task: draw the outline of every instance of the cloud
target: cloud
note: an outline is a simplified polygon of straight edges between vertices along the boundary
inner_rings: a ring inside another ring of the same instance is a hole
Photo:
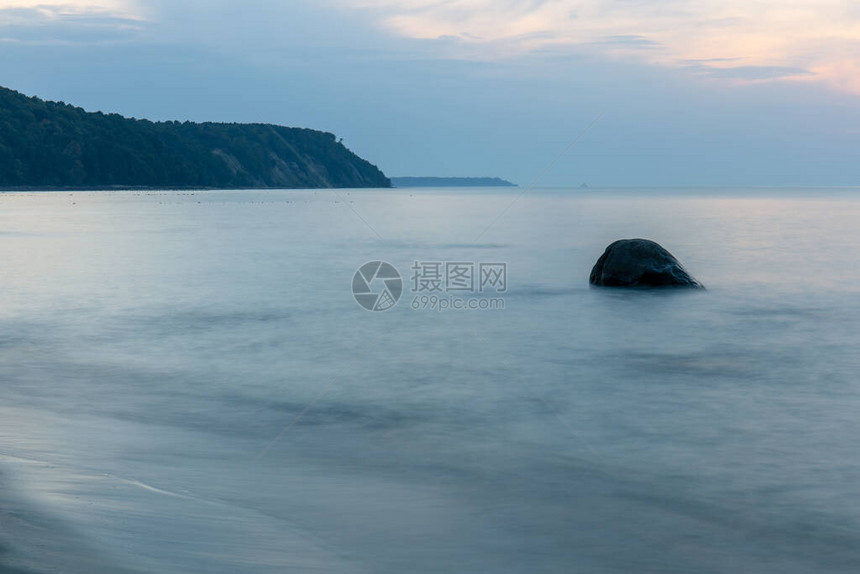
[[[718,67],[705,64],[686,65],[686,69],[705,77],[721,79],[732,79],[749,81],[785,79],[816,75],[811,71],[803,68],[780,66],[722,66]]]
[[[56,17],[87,13],[99,13],[128,18],[141,14],[141,6],[133,0],[64,0],[58,3],[42,0],[0,0],[0,11],[6,12],[21,9],[42,14],[47,17]]]
[[[144,22],[141,12],[134,10],[133,4],[116,1],[84,2],[57,4],[47,4],[20,0],[0,1],[0,41],[29,44],[65,44],[102,43],[106,41],[122,41],[127,39],[135,32],[141,29]]]
[[[660,47],[661,44],[645,36],[634,34],[623,34],[610,36],[591,42],[590,45],[621,48],[624,49],[652,49]]]
[[[545,50],[594,51],[613,57],[630,58],[666,67],[687,67],[690,63],[739,61],[742,65],[732,67],[718,66],[696,70],[702,76],[736,82],[771,80],[819,81],[860,93],[860,81],[855,73],[860,67],[860,11],[854,3],[841,0],[764,0],[757,2],[742,0],[540,0],[532,1],[492,0],[324,0],[337,6],[370,14],[381,27],[401,37],[429,40],[454,37],[462,39],[460,57],[494,60]]]
[[[707,58],[705,59],[685,59],[679,60],[679,63],[683,65],[687,65],[708,64],[724,62],[735,62],[741,60],[741,58]]]

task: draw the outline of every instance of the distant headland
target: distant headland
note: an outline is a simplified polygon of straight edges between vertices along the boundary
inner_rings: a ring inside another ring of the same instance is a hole
[[[495,177],[393,177],[391,180],[393,186],[397,188],[418,187],[517,187],[517,185],[508,181]]]
[[[350,151],[332,133],[266,124],[155,122],[84,110],[61,102],[49,102],[0,87],[0,188],[17,189],[201,188],[368,188],[391,187],[391,182],[377,167]]]

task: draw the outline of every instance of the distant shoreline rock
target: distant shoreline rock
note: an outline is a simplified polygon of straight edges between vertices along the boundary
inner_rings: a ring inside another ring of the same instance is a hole
[[[656,242],[644,239],[625,239],[616,241],[609,245],[593,267],[589,280],[592,285],[606,287],[674,287],[703,288],[703,285],[691,276],[674,256]]]
[[[393,187],[398,188],[421,187],[517,187],[517,185],[497,177],[394,177],[390,179]]]

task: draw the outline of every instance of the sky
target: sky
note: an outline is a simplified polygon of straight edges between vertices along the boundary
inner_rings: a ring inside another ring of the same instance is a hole
[[[660,186],[713,186],[860,185],[860,2],[837,0],[242,0],[0,0],[0,85],[32,95],[132,117],[166,120],[262,122],[327,130],[343,138],[346,145],[391,176],[500,176],[523,185]]]

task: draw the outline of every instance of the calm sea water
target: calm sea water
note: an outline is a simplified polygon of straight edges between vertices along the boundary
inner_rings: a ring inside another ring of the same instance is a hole
[[[860,190],[537,190],[514,201],[523,190],[402,190],[366,191],[0,193],[0,502],[18,509],[0,516],[0,562],[72,572],[85,560],[152,573],[426,573],[715,572],[860,572]],[[709,290],[702,292],[613,291],[588,288],[587,273],[608,242],[625,237],[649,237],[668,247]],[[509,280],[502,311],[411,310],[413,261],[505,262]],[[390,262],[404,275],[405,294],[396,308],[375,314],[358,307],[350,290],[354,272],[372,259]],[[36,523],[38,545],[14,526]]]

